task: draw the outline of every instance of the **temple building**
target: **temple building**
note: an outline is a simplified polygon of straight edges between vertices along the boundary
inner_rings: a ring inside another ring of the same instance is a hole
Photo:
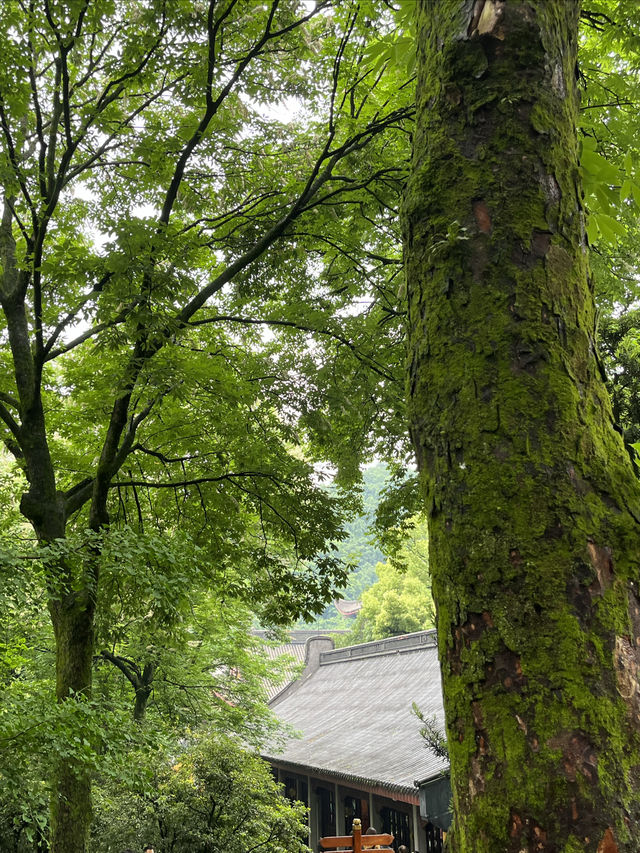
[[[264,754],[289,797],[308,804],[310,847],[317,851],[319,837],[350,834],[353,818],[360,817],[364,832],[369,826],[394,835],[396,848],[401,844],[420,853],[441,853],[443,834],[448,828],[450,793],[447,761],[428,750],[420,733],[421,724],[412,709],[414,703],[427,718],[435,717],[437,726],[444,731],[444,715],[435,631],[425,631],[334,650],[331,637],[313,636],[306,641],[305,667],[301,675],[274,696],[269,704],[280,720],[300,733],[287,739],[281,752],[274,748]]]

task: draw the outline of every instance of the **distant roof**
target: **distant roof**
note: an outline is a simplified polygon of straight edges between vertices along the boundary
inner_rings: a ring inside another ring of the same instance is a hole
[[[436,777],[447,768],[447,763],[427,750],[419,733],[420,723],[412,712],[413,701],[428,718],[435,715],[438,727],[444,730],[441,683],[435,633],[431,630],[321,653],[318,669],[273,700],[270,705],[280,719],[302,733],[301,739],[287,739],[282,753],[264,751],[265,757],[287,765],[406,794],[417,794],[414,779],[427,780]]]
[[[346,629],[331,629],[327,630],[321,629],[291,629],[286,632],[289,644],[300,644],[304,645],[309,638],[315,637],[336,635],[348,633]],[[254,629],[251,633],[256,636],[266,639],[272,638],[272,632],[262,629]]]
[[[348,617],[356,615],[362,608],[362,602],[358,600],[335,599],[333,603],[340,615]]]
[[[305,662],[307,650],[307,641],[319,638],[345,633],[345,631],[337,630],[322,631],[318,630],[301,630],[287,631],[288,642],[277,645],[264,645],[262,652],[266,658],[273,660],[285,656],[290,659],[283,668],[283,681],[276,683],[265,680],[264,685],[266,692],[267,702],[269,702],[282,692],[284,688],[300,674],[300,669]],[[253,634],[264,639],[269,638],[269,632],[264,630],[254,630]]]

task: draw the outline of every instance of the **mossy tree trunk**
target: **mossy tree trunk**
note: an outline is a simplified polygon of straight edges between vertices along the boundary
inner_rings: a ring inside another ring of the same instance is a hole
[[[639,488],[620,437],[615,429],[595,349],[595,313],[588,265],[577,158],[576,48],[579,7],[577,0],[423,0],[419,5],[418,108],[412,171],[404,211],[409,307],[409,390],[412,428],[430,523],[430,546],[456,818],[452,840],[455,853],[493,853],[529,851],[636,853],[640,836],[638,788],[640,715]]]
[[[89,565],[80,570],[85,580],[79,584],[78,572],[61,557],[58,567],[50,566],[50,592],[49,607],[55,639],[56,657],[56,696],[58,702],[85,700],[91,697],[95,604],[95,568]],[[24,431],[30,435],[23,440],[25,462],[30,485],[29,491],[22,496],[21,509],[32,524],[40,542],[44,545],[66,538],[66,508],[63,495],[55,489],[55,479],[44,430],[44,418],[23,412]],[[90,772],[83,763],[69,754],[53,756],[50,847],[51,853],[83,853],[87,848],[89,830],[92,814]],[[42,415],[39,396],[36,392],[37,408]]]
[[[57,698],[59,702],[91,697],[92,663],[94,644],[94,604],[88,594],[69,593],[59,601],[53,601],[50,606],[56,643],[56,664]],[[91,776],[87,766],[78,760],[63,756],[55,763],[53,770],[51,809],[51,853],[84,853],[88,848],[88,836],[92,815],[91,792]]]

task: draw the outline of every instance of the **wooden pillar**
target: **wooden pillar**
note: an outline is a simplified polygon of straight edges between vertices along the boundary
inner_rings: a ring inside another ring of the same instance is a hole
[[[312,838],[312,801],[311,778],[307,773],[306,780],[307,778],[307,802],[306,800],[307,812],[308,839],[311,849],[313,849]]]
[[[361,825],[361,819],[355,818],[353,822],[352,834],[353,842],[353,853],[362,853]]]
[[[344,833],[345,830],[344,825],[344,806],[340,796],[338,783],[336,781],[335,786],[335,818],[336,824],[335,829],[336,835],[340,835]]]
[[[414,805],[412,806],[413,820],[413,839],[412,850],[418,851],[418,853],[426,853],[426,839],[425,834],[421,829],[421,825],[419,813],[419,806]]]
[[[316,789],[316,782],[314,782],[313,788],[309,785],[309,814],[310,836],[310,846],[313,851],[317,851],[320,834],[320,817],[319,798]]]

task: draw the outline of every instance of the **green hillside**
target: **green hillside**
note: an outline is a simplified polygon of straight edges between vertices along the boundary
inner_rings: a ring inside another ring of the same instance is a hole
[[[381,463],[365,469],[363,476],[363,490],[362,495],[363,513],[345,525],[349,537],[339,544],[338,553],[342,559],[354,563],[356,567],[349,577],[349,583],[342,593],[344,599],[359,599],[364,591],[377,581],[376,564],[383,561],[385,556],[378,546],[372,542],[372,536],[369,530],[373,520],[381,491],[385,485],[387,478],[387,467]],[[304,623],[304,627],[330,629],[350,629],[353,620],[340,615],[333,604],[329,604],[317,619],[309,623]]]

